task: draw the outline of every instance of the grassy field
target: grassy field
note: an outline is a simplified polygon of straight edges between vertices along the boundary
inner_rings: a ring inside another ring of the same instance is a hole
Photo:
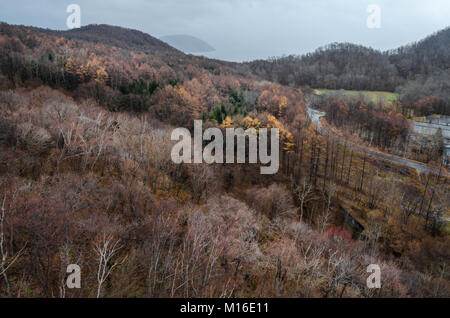
[[[348,97],[358,97],[362,95],[366,101],[371,101],[375,103],[381,102],[386,105],[392,105],[395,101],[399,99],[398,94],[390,92],[380,91],[363,91],[341,90],[320,89],[316,89],[315,92],[320,95],[324,94],[341,93]]]

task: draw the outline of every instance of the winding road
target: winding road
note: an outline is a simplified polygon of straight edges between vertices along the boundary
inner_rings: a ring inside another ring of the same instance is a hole
[[[431,167],[421,163],[403,158],[388,154],[384,153],[377,152],[355,144],[347,141],[347,145],[356,150],[385,160],[386,161],[416,169],[422,173],[430,173],[439,174],[439,169]],[[323,128],[321,123],[320,118],[325,116],[327,114],[325,112],[313,109],[314,108],[307,107],[307,112],[309,117],[314,124],[316,124],[318,131],[323,135],[327,135],[331,136],[336,139],[342,144],[345,142],[338,136],[330,134],[325,128]],[[449,176],[449,172],[444,172],[443,175]]]

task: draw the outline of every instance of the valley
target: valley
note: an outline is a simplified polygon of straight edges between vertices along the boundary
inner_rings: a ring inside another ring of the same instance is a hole
[[[437,130],[422,139],[411,124],[411,119],[450,115],[448,55],[449,27],[415,43],[387,52],[347,43],[331,44],[309,54],[237,63],[186,54],[152,36],[136,30],[102,24],[64,31],[0,23],[0,191],[1,204],[0,233],[0,293],[2,297],[145,298],[250,298],[254,297],[359,298],[449,297],[450,291],[448,264],[450,189],[448,172],[444,164],[445,148]],[[260,153],[278,169],[269,174],[261,174],[267,162],[253,160],[249,138],[227,140],[227,131],[254,131]],[[194,147],[207,150],[209,158],[227,152],[244,154],[235,161],[206,160],[191,147],[191,138],[177,149],[176,131],[194,138]],[[68,265],[81,265],[83,281],[80,289],[66,288],[65,280]],[[382,271],[383,285],[375,289],[367,285],[367,267],[377,263]],[[266,154],[260,152],[265,133],[273,132],[277,143],[267,143]],[[173,148],[183,155],[184,160],[173,160]]]

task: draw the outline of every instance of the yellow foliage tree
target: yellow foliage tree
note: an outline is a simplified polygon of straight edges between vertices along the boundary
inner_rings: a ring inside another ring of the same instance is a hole
[[[294,136],[288,131],[286,129],[282,123],[272,115],[268,115],[267,118],[267,128],[278,128],[279,130],[282,148],[284,151],[288,152],[292,152],[294,149],[295,144],[294,140]]]
[[[230,116],[227,116],[224,120],[222,124],[222,127],[227,128],[233,127],[232,126],[232,120]]]
[[[66,63],[65,68],[66,73],[75,74],[76,74],[76,65],[74,59],[71,57],[69,57]]]
[[[104,67],[99,67],[96,71],[94,78],[95,82],[101,84],[105,84],[109,76]]]
[[[88,72],[88,68],[85,66],[83,65],[77,69],[76,72],[77,75],[82,82],[86,81],[89,75]]]
[[[288,102],[288,100],[286,96],[282,96],[279,103],[278,116],[280,118],[284,115],[284,111],[287,106]]]
[[[257,118],[253,119],[249,116],[246,116],[243,121],[244,121],[244,126],[246,129],[249,128],[255,128],[257,131],[261,124],[260,122]]]

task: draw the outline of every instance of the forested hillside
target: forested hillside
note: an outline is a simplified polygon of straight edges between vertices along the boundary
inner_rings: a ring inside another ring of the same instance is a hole
[[[253,72],[254,64],[229,63],[184,54],[152,37],[136,31],[101,25],[63,32],[3,24],[0,29],[0,297],[421,297],[448,297],[450,290],[448,270],[449,242],[447,217],[450,201],[447,171],[437,164],[429,174],[372,157],[337,138],[320,132],[306,114],[312,89],[270,82],[264,79],[280,81],[261,71]],[[204,128],[213,126],[223,132],[228,128],[278,129],[280,142],[280,170],[274,175],[260,175],[260,164],[175,164],[171,159],[171,133],[176,126],[192,129],[193,120],[201,120]],[[331,123],[346,122],[387,146],[402,139],[407,130],[401,108],[385,110],[357,101],[332,101],[338,111],[328,114]],[[339,73],[347,71],[345,52],[351,51],[372,86],[388,78],[379,69],[394,73],[386,54],[346,44],[336,46],[336,53],[319,52],[308,57],[319,69],[308,69],[312,79],[321,77],[321,57],[325,55],[336,62],[336,85],[340,85]],[[80,264],[84,283],[80,289],[67,289],[65,282],[68,264]],[[382,289],[371,289],[366,285],[368,264],[379,264],[383,274]],[[374,56],[371,66],[363,65],[366,56]],[[276,69],[284,62],[263,62]]]
[[[395,65],[400,75],[404,78],[411,79],[418,75],[430,75],[443,70],[447,70],[450,66],[450,27],[433,34],[422,40],[412,44],[404,46],[390,52],[389,53],[391,63]]]
[[[285,85],[307,85],[317,88],[360,90],[394,91],[396,87],[408,80],[414,79],[420,75],[432,75],[447,70],[450,66],[450,27],[430,36],[423,40],[413,44],[401,47],[395,50],[384,52],[348,43],[336,43],[318,49],[314,52],[301,56],[292,55],[278,58],[273,58],[267,61],[256,61],[249,63],[255,73],[269,80],[279,82]]]
[[[229,97],[233,91],[242,92],[251,90],[251,76],[242,77],[247,67],[184,54],[174,49],[163,42],[137,31],[107,26],[90,26],[74,31],[61,32],[1,24],[0,33],[2,42],[0,64],[3,73],[10,81],[1,81],[5,88],[24,84],[31,85],[45,84],[57,88],[63,88],[71,92],[75,98],[91,98],[113,110],[124,110],[137,112],[150,110],[150,106],[156,104],[151,110],[157,117],[175,124],[184,124],[191,121],[195,117],[207,116],[216,107],[220,107],[223,101],[228,111],[234,112],[235,108],[229,101]],[[162,106],[160,100],[173,99],[180,103],[196,100],[195,104],[183,109],[184,116],[180,116],[170,109],[171,105]],[[185,122],[178,123],[176,117]],[[236,109],[241,112],[250,110]],[[249,109],[255,105],[248,105]]]
[[[255,61],[248,64],[255,73],[268,80],[280,83],[284,85],[302,86],[306,85],[317,88],[381,91],[399,92],[406,106],[417,110],[417,114],[424,115],[431,115],[433,111],[448,115],[450,111],[450,87],[448,83],[450,76],[449,72],[450,64],[450,28],[446,28],[416,43],[401,47],[395,50],[384,52],[347,43],[341,44],[337,43],[320,48],[313,53],[300,56],[294,55],[272,59],[265,61]],[[432,105],[430,111],[424,111],[422,106],[414,104],[421,99],[433,96],[443,101],[443,106]]]
[[[259,61],[251,62],[250,64],[255,73],[272,81],[278,82],[284,85],[307,85],[317,88],[342,89],[365,90],[391,90],[401,83],[402,79],[399,75],[395,66],[391,64],[388,55],[372,49],[348,43],[336,43],[318,49],[313,53],[307,54],[303,56],[291,56],[276,58],[266,61]]]

